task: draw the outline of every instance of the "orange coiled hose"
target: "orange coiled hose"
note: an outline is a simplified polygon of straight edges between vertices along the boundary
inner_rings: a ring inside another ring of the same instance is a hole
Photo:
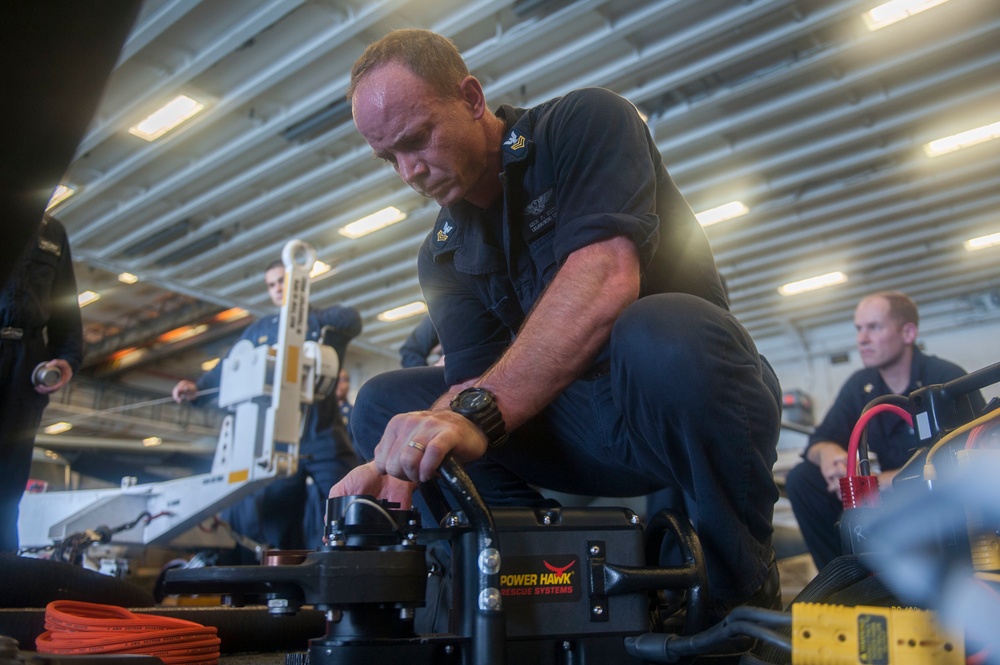
[[[169,665],[214,665],[218,663],[220,641],[215,627],[207,627],[194,622],[168,617],[133,613],[126,609],[115,606],[59,599],[46,605],[45,622],[46,631],[36,639],[36,649],[39,653],[84,655],[100,653],[134,654],[156,656]]]

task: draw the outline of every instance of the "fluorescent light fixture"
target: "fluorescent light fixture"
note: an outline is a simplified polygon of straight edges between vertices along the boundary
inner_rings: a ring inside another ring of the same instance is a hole
[[[157,339],[158,342],[165,343],[173,343],[185,340],[203,333],[207,331],[209,326],[205,324],[199,324],[197,325],[183,326],[161,334]]]
[[[948,0],[892,0],[876,7],[863,14],[862,18],[869,30],[874,31],[907,18],[943,3]]]
[[[123,283],[128,284],[136,284],[139,280],[138,276],[131,273],[123,272],[118,275],[118,280]]]
[[[701,225],[705,227],[724,221],[747,214],[749,211],[748,207],[740,201],[733,201],[723,205],[712,208],[696,214],[696,218]]]
[[[218,365],[221,360],[220,358],[215,358],[201,363],[201,367],[202,371],[207,372],[211,370]]]
[[[842,272],[837,271],[786,284],[778,288],[779,293],[784,296],[789,296],[819,289],[842,283],[847,281],[847,276]]]
[[[422,301],[418,301],[388,310],[377,315],[377,320],[388,322],[396,321],[418,315],[427,312],[427,305]]]
[[[225,323],[248,317],[250,312],[242,308],[234,307],[223,311],[216,315],[213,319],[217,322]]]
[[[147,141],[153,141],[192,117],[204,108],[203,104],[185,95],[180,95],[130,129],[130,133]]]
[[[340,234],[352,239],[356,239],[368,234],[404,220],[408,215],[395,207],[390,206],[347,225],[339,230]]]
[[[331,265],[321,261],[316,260],[313,265],[312,269],[309,274],[310,279],[314,279],[322,275],[329,273],[332,269]]]
[[[78,294],[78,304],[80,308],[84,307],[100,299],[101,295],[91,290],[87,290]]]
[[[985,248],[1000,245],[1000,232],[995,233],[966,240],[963,244],[967,251],[974,251]]]
[[[110,355],[108,360],[112,365],[118,369],[124,369],[137,363],[147,355],[147,350],[143,348],[129,347],[127,348],[118,350]]]
[[[160,445],[162,442],[162,438],[155,436],[150,436],[142,439],[143,446],[148,447],[152,447]]]
[[[61,184],[58,185],[48,203],[46,206],[45,210],[49,210],[67,199],[75,193],[76,190],[66,185]]]
[[[53,435],[63,433],[72,429],[72,425],[69,422],[61,421],[48,426],[43,429],[46,434]]]
[[[924,147],[926,154],[931,157],[955,151],[994,139],[1000,138],[1000,122],[990,124],[929,142]]]

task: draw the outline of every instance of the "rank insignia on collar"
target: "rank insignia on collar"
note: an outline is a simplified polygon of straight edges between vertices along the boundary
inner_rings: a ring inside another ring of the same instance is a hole
[[[508,140],[504,142],[503,146],[508,146],[511,150],[516,151],[525,147],[526,142],[524,136],[516,134],[516,132],[512,131]]]
[[[865,385],[863,389],[865,393],[870,393],[873,391],[874,387],[871,383],[869,383]]]
[[[447,222],[445,222],[442,227],[437,233],[436,238],[437,242],[445,242],[449,238],[450,234],[454,227]]]

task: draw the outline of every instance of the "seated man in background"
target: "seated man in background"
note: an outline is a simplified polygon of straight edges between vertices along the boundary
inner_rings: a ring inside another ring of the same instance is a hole
[[[336,397],[330,396],[311,405],[307,412],[299,449],[298,472],[292,477],[275,479],[261,490],[224,510],[222,516],[237,532],[255,541],[282,549],[313,549],[321,545],[323,525],[305,521],[307,501],[319,501],[318,514],[325,514],[325,498],[334,484],[359,462],[342,418]],[[322,310],[309,309],[307,339],[320,341],[336,349],[339,362],[343,363],[349,342],[361,332],[361,316],[354,308],[336,305]],[[195,382],[181,379],[172,390],[176,402],[192,400],[198,392],[219,387],[222,368],[220,363]],[[279,314],[259,319],[246,328],[240,337],[258,345],[272,345],[278,342]],[[279,259],[268,265],[264,273],[266,287],[272,303],[279,308],[283,302],[286,269]],[[315,484],[318,494],[307,486],[307,477]],[[205,403],[208,399],[199,399],[196,403]]]
[[[607,90],[584,89],[529,109],[502,106],[490,112],[482,88],[450,41],[426,30],[396,30],[370,46],[354,65],[349,92],[356,127],[373,149],[407,184],[443,207],[417,258],[421,287],[447,358],[444,367],[404,368],[369,379],[357,396],[352,423],[356,444],[374,458],[335,486],[332,495],[369,494],[409,505],[418,483],[432,481],[447,454],[462,461],[488,505],[533,505],[545,501],[528,483],[561,492],[602,496],[637,496],[665,487],[678,487],[705,551],[716,621],[739,603],[774,605],[780,598],[771,544],[773,507],[778,495],[771,473],[780,419],[780,390],[775,375],[730,311],[705,232],[666,172],[658,148],[632,103]]]
[[[889,394],[905,395],[924,386],[945,383],[967,373],[960,367],[937,357],[923,354],[915,345],[918,332],[918,312],[914,301],[898,291],[883,291],[865,297],[857,306],[854,319],[859,353],[864,369],[855,372],[842,387],[833,405],[810,439],[803,454],[804,461],[789,472],[786,482],[787,493],[807,547],[819,571],[843,552],[837,524],[842,512],[839,480],[848,473],[847,449],[852,431],[866,405],[875,398]],[[915,446],[913,430],[895,414],[881,414],[874,417],[867,427],[869,449],[878,456],[880,470],[878,481],[881,491],[891,490],[893,478],[910,457]],[[969,397],[977,413],[985,407],[982,395],[977,391]]]

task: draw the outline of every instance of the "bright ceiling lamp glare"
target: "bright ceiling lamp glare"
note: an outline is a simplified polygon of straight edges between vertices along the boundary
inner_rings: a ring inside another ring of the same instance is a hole
[[[778,288],[778,292],[784,296],[790,296],[831,286],[842,283],[847,281],[847,276],[842,272],[837,271],[785,284]]]
[[[1000,138],[1000,121],[987,125],[969,130],[950,136],[935,140],[925,144],[924,149],[928,156],[933,157],[952,152],[994,139]]]
[[[45,434],[54,435],[63,433],[72,429],[72,425],[70,423],[62,421],[64,422],[58,422],[45,427],[44,430]]]
[[[123,272],[118,275],[118,281],[127,284],[136,284],[139,280],[138,276],[127,272]]]
[[[100,299],[101,295],[91,290],[87,290],[78,294],[78,306],[81,308],[93,303]]]
[[[330,274],[332,270],[332,266],[322,261],[316,260],[309,274],[310,279],[314,280],[321,276]]]
[[[701,226],[706,227],[724,221],[747,214],[750,210],[746,205],[739,201],[733,201],[704,211],[696,214],[696,217]]]
[[[407,214],[401,211],[397,207],[390,206],[370,215],[366,216],[339,229],[340,234],[352,239],[356,239],[406,219]]]
[[[67,199],[75,193],[75,189],[72,188],[65,185],[58,185],[46,206],[45,210],[47,211],[61,203]]]
[[[948,0],[892,0],[874,8],[862,15],[863,20],[869,30],[874,31],[897,22],[946,2]]]
[[[234,307],[223,311],[216,315],[213,320],[220,323],[225,323],[245,318],[250,314],[247,310],[238,307]]]
[[[154,447],[160,445],[162,442],[162,438],[155,436],[150,436],[142,439],[142,443],[144,447]]]
[[[130,129],[128,132],[147,141],[153,141],[192,117],[201,111],[205,106],[201,103],[184,95],[180,95]]]
[[[201,334],[207,331],[209,327],[207,324],[200,324],[196,325],[183,326],[161,334],[157,339],[158,342],[167,344],[180,342],[191,338]]]
[[[970,239],[965,241],[963,245],[967,251],[974,251],[991,247],[1000,246],[1000,232],[991,234]]]
[[[405,305],[388,310],[377,315],[378,320],[386,322],[391,322],[415,316],[427,312],[427,307],[425,303],[421,301],[417,301]]]

